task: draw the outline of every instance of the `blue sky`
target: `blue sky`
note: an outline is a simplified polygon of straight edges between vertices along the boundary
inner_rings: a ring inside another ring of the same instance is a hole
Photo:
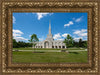
[[[87,18],[88,14],[86,13],[13,13],[13,38],[17,40],[18,41],[23,41],[28,42],[28,39],[29,41],[31,35],[33,34],[37,34],[38,37],[40,41],[46,40],[44,39],[47,37],[49,26],[49,21],[51,21],[51,29],[53,36],[54,39],[57,40],[64,40],[65,37],[69,34],[73,37],[75,41],[78,41],[80,38],[84,40],[87,40]]]

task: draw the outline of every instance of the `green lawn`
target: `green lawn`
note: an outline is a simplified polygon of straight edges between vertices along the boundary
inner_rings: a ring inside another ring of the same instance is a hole
[[[37,50],[60,50],[60,49],[48,48],[49,49],[45,48],[35,48]],[[34,50],[34,48],[17,48],[13,48],[14,51],[16,49],[21,50]]]
[[[49,48],[36,48],[36,50],[60,50],[62,49],[57,49],[51,48],[47,49]],[[85,50],[87,48],[78,48],[74,47],[74,48],[63,49],[66,50]],[[13,48],[14,51],[16,49],[21,50],[34,50],[34,48]]]
[[[69,62],[73,62],[73,63],[75,62],[82,63],[80,62],[84,63],[88,62],[88,58],[87,51],[72,52],[67,53],[65,52],[40,52],[36,53],[30,52],[19,52],[21,51],[17,52],[13,51],[13,56],[12,61],[14,62],[21,63],[19,62],[24,63],[56,63]]]

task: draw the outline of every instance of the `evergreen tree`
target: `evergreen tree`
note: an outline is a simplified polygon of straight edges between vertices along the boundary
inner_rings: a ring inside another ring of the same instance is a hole
[[[82,47],[83,43],[81,37],[79,40],[79,47]]]

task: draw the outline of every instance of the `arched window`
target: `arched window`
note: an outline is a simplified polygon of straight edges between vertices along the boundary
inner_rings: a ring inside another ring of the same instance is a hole
[[[58,47],[61,48],[61,46]]]
[[[47,40],[44,44],[45,49],[46,48],[49,48],[49,42]]]
[[[57,46],[54,47],[57,48]]]
[[[65,46],[62,47],[65,48]]]
[[[51,47],[54,48],[54,46]]]

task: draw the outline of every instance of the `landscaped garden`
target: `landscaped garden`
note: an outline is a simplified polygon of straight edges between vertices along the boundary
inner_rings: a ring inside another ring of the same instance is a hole
[[[71,63],[77,63],[75,62],[80,63],[87,63],[88,61],[88,53],[89,52],[85,51],[85,49],[81,48],[70,48],[67,50],[65,50],[69,52],[55,52],[58,51],[62,50],[60,49],[47,49],[49,50],[45,49],[40,48],[42,49],[35,49],[35,50],[32,48],[14,48],[14,50],[17,49],[17,50],[21,50],[23,51],[13,51],[13,57],[12,61],[18,63],[63,63],[61,62],[65,63],[69,62],[69,63],[73,62]],[[54,52],[49,52],[50,50],[52,51],[56,51]],[[25,51],[26,49],[27,51],[28,52]]]

